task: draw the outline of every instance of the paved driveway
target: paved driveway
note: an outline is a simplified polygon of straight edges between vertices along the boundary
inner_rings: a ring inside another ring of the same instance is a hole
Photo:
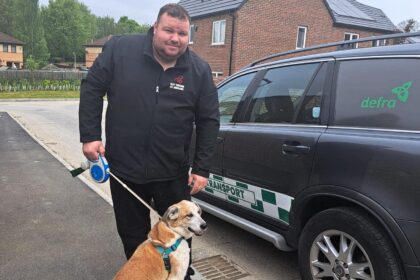
[[[113,210],[109,204],[88,188],[79,180],[72,179],[67,169],[36,142],[7,114],[0,112],[0,224],[0,279],[111,279],[125,260],[120,242],[116,232]]]

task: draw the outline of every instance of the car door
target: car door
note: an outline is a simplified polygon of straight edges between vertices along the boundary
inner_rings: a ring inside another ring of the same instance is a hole
[[[259,81],[255,91],[249,98],[243,113],[224,135],[223,168],[223,178],[220,178],[228,187],[225,201],[235,206],[231,209],[239,215],[264,225],[271,224],[282,227],[289,225],[289,215],[294,197],[298,192],[308,184],[316,144],[318,139],[325,128],[321,121],[324,114],[322,107],[327,72],[330,68],[328,63],[316,62],[268,69]]]
[[[253,72],[245,73],[234,77],[221,84],[218,88],[219,107],[220,115],[220,128],[214,155],[211,164],[210,172],[216,176],[222,176],[222,158],[225,133],[233,126],[236,116],[235,114],[238,108],[242,106],[244,97],[247,90],[258,72],[254,71]],[[194,152],[195,142],[195,133],[194,133],[191,145],[190,153]],[[190,158],[193,158],[193,154],[190,154]],[[200,197],[199,193],[196,197]]]

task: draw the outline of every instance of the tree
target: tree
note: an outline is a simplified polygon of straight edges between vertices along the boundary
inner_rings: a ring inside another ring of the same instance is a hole
[[[146,24],[140,25],[134,20],[130,19],[126,16],[121,16],[116,26],[116,33],[120,35],[124,34],[139,33],[146,33],[150,26]]]
[[[13,27],[12,23],[13,19],[13,0],[0,0],[0,31],[9,35],[12,35]]]
[[[33,71],[37,69],[38,69],[39,65],[37,61],[31,56],[33,55],[29,55],[26,60],[25,67],[25,68],[31,70],[29,71]]]
[[[34,56],[37,60],[39,64],[39,67],[42,67],[48,64],[50,58],[50,54],[48,50],[48,47],[46,39],[45,39],[43,26],[41,25],[39,30],[39,34],[38,38],[41,38],[35,42],[34,47],[33,54]]]
[[[45,40],[38,0],[0,0],[0,31],[1,31],[16,38],[25,43],[24,48],[24,59],[31,55],[36,59],[40,61],[48,61],[49,57],[48,47]]]
[[[418,31],[420,30],[420,26],[419,22],[412,18],[411,19],[405,20],[399,23],[397,28],[406,33],[409,32],[413,32]]]
[[[55,57],[60,57],[64,60],[73,60],[73,53],[75,53],[79,59],[84,58],[84,44],[87,43],[90,38],[94,38],[96,31],[96,18],[84,4],[79,2],[76,0],[50,0],[49,5],[42,11],[44,22],[44,29],[49,31],[45,35],[48,46],[52,56]]]
[[[13,27],[14,25],[13,36],[25,42],[24,51],[24,58],[30,56],[44,64],[49,58],[49,54],[47,45],[45,39],[40,10],[38,0],[14,0],[13,4],[14,8]]]
[[[116,25],[115,20],[111,17],[108,16],[104,17],[98,17],[96,18],[97,32],[95,36],[96,40],[97,39],[110,35],[115,35],[117,34],[116,29]]]
[[[39,63],[31,56],[33,55],[29,55],[26,60],[25,64],[25,68],[31,71],[30,72],[31,81],[33,81],[33,71],[39,68]]]

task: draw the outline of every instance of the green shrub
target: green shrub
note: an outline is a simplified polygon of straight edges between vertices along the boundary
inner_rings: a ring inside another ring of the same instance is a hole
[[[0,80],[0,92],[7,92],[30,91],[80,91],[80,80],[34,80],[32,81],[24,79],[20,79],[18,80]]]

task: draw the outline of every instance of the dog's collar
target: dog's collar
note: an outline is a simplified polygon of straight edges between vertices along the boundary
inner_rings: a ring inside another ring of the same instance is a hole
[[[155,247],[162,256],[166,270],[170,273],[171,271],[171,266],[169,258],[169,254],[177,250],[178,247],[183,239],[184,238],[180,238],[176,240],[176,241],[173,245],[168,248],[164,248],[164,247],[158,245],[154,245]]]

